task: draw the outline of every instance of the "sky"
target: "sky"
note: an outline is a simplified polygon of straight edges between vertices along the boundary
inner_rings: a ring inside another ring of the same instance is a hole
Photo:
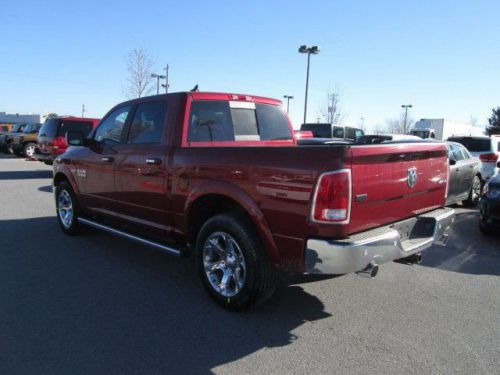
[[[156,73],[169,63],[170,91],[186,91],[198,84],[201,90],[252,94],[282,99],[284,95],[293,95],[290,114],[295,127],[299,127],[303,118],[307,56],[297,52],[300,45],[319,45],[321,52],[311,57],[307,120],[314,123],[325,112],[327,93],[334,91],[339,94],[343,122],[347,125],[360,125],[362,116],[368,130],[400,115],[402,104],[412,104],[409,114],[413,118],[442,118],[465,122],[474,117],[480,125],[486,124],[492,109],[500,105],[500,1],[431,0],[301,1],[160,1],[74,1],[2,0],[0,7],[0,111],[11,113],[48,113],[80,115],[82,103],[86,108],[85,116],[102,117],[112,106],[127,99],[125,92],[127,76],[126,55],[135,48],[145,49],[154,60]]]

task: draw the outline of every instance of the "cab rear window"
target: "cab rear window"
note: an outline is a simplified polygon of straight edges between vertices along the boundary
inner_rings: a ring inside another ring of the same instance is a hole
[[[188,142],[219,142],[254,141],[292,140],[293,136],[286,116],[281,107],[274,105],[250,102],[204,101],[192,101],[189,123]]]

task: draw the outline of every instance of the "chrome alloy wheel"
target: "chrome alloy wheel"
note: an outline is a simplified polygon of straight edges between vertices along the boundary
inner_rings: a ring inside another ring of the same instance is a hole
[[[73,204],[72,199],[68,191],[64,189],[62,189],[59,194],[57,201],[57,209],[60,220],[62,224],[66,229],[70,228],[73,222]]]
[[[27,157],[31,157],[30,158],[35,154],[35,150],[36,146],[35,145],[31,145],[27,147],[25,152]]]
[[[472,186],[472,200],[473,202],[477,202],[479,200],[481,192],[481,182],[479,178],[480,177],[475,176],[473,179]]]
[[[206,240],[203,246],[203,264],[205,272],[209,282],[214,290],[221,295],[225,297],[232,297],[239,293],[244,286],[246,275],[246,266],[242,251],[236,241],[228,233],[218,231],[211,234]]]

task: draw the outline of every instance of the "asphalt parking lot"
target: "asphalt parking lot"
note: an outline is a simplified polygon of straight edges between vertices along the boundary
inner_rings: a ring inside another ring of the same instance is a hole
[[[0,374],[242,374],[246,373],[347,374],[497,374],[500,361],[500,237],[484,237],[479,233],[476,211],[457,207],[457,219],[447,247],[436,246],[424,253],[424,263],[413,266],[392,263],[381,266],[378,276],[372,281],[352,274],[328,279],[301,277],[282,282],[273,299],[253,312],[240,314],[226,312],[213,303],[205,293],[190,261],[176,259],[107,234],[89,230],[81,237],[64,236],[56,223],[51,184],[51,168],[41,163],[1,155],[0,160]]]

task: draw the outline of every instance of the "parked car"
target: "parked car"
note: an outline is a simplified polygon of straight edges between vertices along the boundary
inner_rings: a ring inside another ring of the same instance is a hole
[[[35,155],[36,159],[50,165],[57,156],[65,152],[68,146],[68,142],[67,135],[70,134],[70,136],[75,135],[86,138],[91,131],[96,127],[100,120],[101,119],[66,116],[67,117],[54,117],[47,119],[40,130],[38,138],[38,143]]]
[[[399,134],[378,134],[376,135],[364,135],[357,139],[355,143],[360,145],[365,144],[378,144],[386,142],[397,141],[399,142],[404,141],[422,141],[422,138],[413,135]]]
[[[471,154],[476,157],[479,157],[482,163],[482,178],[486,181],[499,172],[499,168],[497,164],[500,154],[500,135],[494,135],[490,137],[483,136],[481,137],[472,137],[468,136],[447,138],[449,141],[456,142],[464,145]]]
[[[488,181],[483,188],[480,206],[480,214],[479,223],[481,232],[485,234],[491,234],[496,230],[500,230],[500,174],[497,174]],[[500,168],[500,162],[498,162],[496,166]]]
[[[482,170],[481,161],[477,158],[472,156],[464,146],[455,142],[446,142],[448,149],[450,168],[450,175],[448,193],[446,204],[449,205],[461,202],[468,207],[474,207],[478,204],[481,192]]]
[[[23,156],[31,158],[35,152],[38,133],[42,125],[43,124],[27,124],[22,133],[13,134],[10,138],[9,143],[9,152],[17,155],[18,156]]]
[[[27,124],[15,124],[13,127],[11,132],[4,133],[0,134],[0,150],[1,152],[13,154],[13,150],[11,149],[10,144],[11,137],[18,133],[23,133],[24,129]]]
[[[300,131],[311,131],[316,138],[342,138],[349,139],[355,141],[359,138],[364,135],[364,131],[358,128],[340,125],[328,123],[306,123],[301,125]]]
[[[454,209],[444,208],[448,171],[447,149],[444,143],[412,143],[390,144],[374,147],[329,141],[326,145],[314,138],[295,140],[291,124],[280,101],[256,96],[219,93],[189,92],[146,97],[122,103],[112,108],[88,138],[74,136],[69,149],[54,160],[54,184],[57,219],[63,232],[74,235],[82,224],[106,231],[178,256],[194,255],[198,263],[198,272],[209,294],[223,307],[233,310],[247,309],[271,296],[277,284],[278,272],[336,274],[355,272],[371,277],[376,276],[380,264],[402,258],[410,262],[419,262],[421,252],[436,242],[444,240],[454,217]]]

